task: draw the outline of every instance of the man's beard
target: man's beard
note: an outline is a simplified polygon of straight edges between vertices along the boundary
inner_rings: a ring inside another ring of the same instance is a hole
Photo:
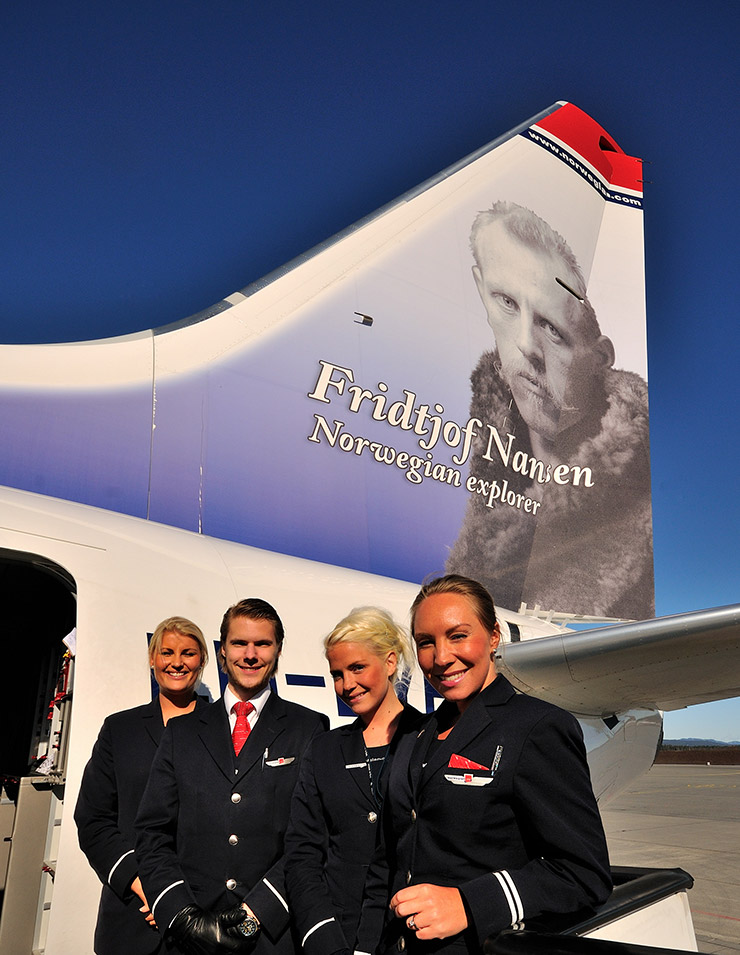
[[[528,361],[513,361],[505,365],[499,364],[501,378],[513,395],[519,414],[527,426],[548,440],[552,440],[557,433],[561,409],[558,398],[554,396],[545,376]]]

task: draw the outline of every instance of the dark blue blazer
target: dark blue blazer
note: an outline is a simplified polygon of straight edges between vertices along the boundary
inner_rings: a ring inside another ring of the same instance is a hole
[[[136,822],[137,846],[142,882],[160,931],[165,932],[178,912],[190,903],[219,912],[246,901],[263,925],[254,953],[293,953],[294,947],[288,927],[289,915],[283,872],[283,842],[301,757],[312,738],[329,727],[327,717],[271,694],[238,758],[234,756],[227,713],[221,699],[200,711],[169,722],[155,758]]]
[[[375,860],[368,878],[366,902],[356,950],[375,952],[382,918],[388,923],[379,952],[396,951],[402,935],[407,953],[478,953],[486,937],[543,913],[568,913],[603,902],[611,891],[611,877],[603,828],[591,785],[580,726],[571,714],[538,699],[517,693],[501,674],[467,708],[445,740],[436,740],[441,726],[446,726],[451,704],[445,702],[417,733],[402,739],[391,770],[384,807],[383,838],[388,869]],[[425,883],[458,887],[469,917],[469,929],[445,941],[419,942],[402,919],[386,916],[388,897],[407,885]]]
[[[95,934],[94,949],[98,955],[149,955],[159,950],[161,935],[148,925],[139,910],[142,902],[129,889],[139,869],[134,849],[134,821],[147,781],[150,767],[164,730],[159,700],[150,703],[113,714],[105,720],[84,772],[75,812],[80,846],[103,885]],[[205,705],[206,701],[198,697],[196,705]]]
[[[299,780],[293,795],[290,823],[285,842],[285,875],[291,911],[301,951],[309,955],[327,955],[354,946],[368,866],[379,841],[380,823],[380,805],[371,791],[366,755],[362,737],[363,723],[358,719],[351,724],[339,728],[314,740],[302,763]],[[402,736],[424,718],[416,709],[407,705],[402,714],[381,773],[380,792],[382,797],[395,750]]]

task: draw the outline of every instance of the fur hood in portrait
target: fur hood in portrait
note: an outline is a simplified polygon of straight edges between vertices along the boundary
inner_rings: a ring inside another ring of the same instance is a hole
[[[497,351],[484,352],[472,376],[471,415],[485,424],[472,452],[469,474],[486,481],[508,482],[507,489],[542,501],[535,514],[497,500],[489,508],[486,496],[471,492],[465,517],[445,570],[471,576],[489,588],[497,604],[516,611],[522,601],[546,610],[613,617],[645,619],[654,615],[654,593],[647,384],[635,373],[610,369],[605,372],[603,394],[589,416],[559,436],[553,453],[559,462],[592,470],[593,486],[548,482],[537,487],[531,478],[506,465],[495,449],[484,459],[489,437],[488,424],[497,429],[503,443],[513,434],[512,450],[532,454],[527,427],[500,375]]]

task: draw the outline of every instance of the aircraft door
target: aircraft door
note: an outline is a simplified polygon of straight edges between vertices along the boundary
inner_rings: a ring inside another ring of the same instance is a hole
[[[3,728],[0,767],[1,786],[0,815],[0,951],[7,955],[43,949],[46,918],[53,882],[56,855],[55,848],[62,806],[74,660],[68,644],[74,636],[76,609],[75,582],[63,568],[39,555],[0,549],[0,601],[3,623],[2,635],[3,687],[0,696],[0,724]]]

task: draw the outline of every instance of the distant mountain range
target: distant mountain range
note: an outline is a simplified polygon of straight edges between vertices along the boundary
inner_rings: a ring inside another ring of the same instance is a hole
[[[686,738],[680,739],[663,739],[663,746],[692,748],[693,747],[715,747],[740,746],[740,741],[734,741],[730,742],[711,739]]]

